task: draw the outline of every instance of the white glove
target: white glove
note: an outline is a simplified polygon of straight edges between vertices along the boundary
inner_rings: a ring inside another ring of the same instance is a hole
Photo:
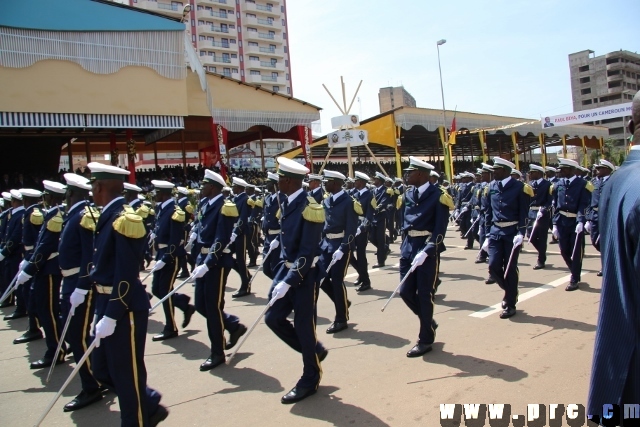
[[[71,295],[70,298],[70,302],[71,306],[70,315],[74,315],[76,307],[84,303],[86,294],[88,293],[88,290],[79,289],[75,289]]]
[[[542,210],[539,210],[536,216],[537,221],[538,220],[543,217],[543,213],[544,214]]]
[[[192,250],[193,246],[193,242],[191,241],[189,241],[184,247],[184,248],[186,252],[190,252]]]
[[[355,235],[357,237],[360,233],[361,235],[361,231],[362,231],[360,227],[358,227]]]
[[[203,277],[209,270],[208,266],[206,264],[202,264],[202,265],[196,267],[192,272],[192,279],[195,279]]]
[[[524,239],[522,235],[520,234],[518,234],[514,237],[513,242],[514,247],[516,247],[520,245],[522,245]]]
[[[487,238],[486,237],[481,248],[482,251],[488,252],[489,244],[489,239]]]
[[[462,214],[468,211],[468,208],[465,206],[460,212],[460,214]]]
[[[0,255],[0,262],[5,259],[5,257],[1,252]]]
[[[274,306],[273,305],[278,299],[280,299],[285,296],[285,295],[288,291],[290,287],[290,285],[285,282],[279,282],[274,288],[272,293],[272,297],[269,303],[270,306]]]
[[[592,223],[593,222],[589,221],[585,224],[584,229],[589,233],[591,233],[592,227]]]
[[[578,234],[583,232],[584,231],[584,227],[583,223],[579,222],[578,223],[576,226],[575,233]]]
[[[196,232],[192,232],[189,237],[189,238],[188,242],[192,244],[197,238],[197,234]]]
[[[554,225],[552,229],[552,235],[557,239],[559,239],[559,233],[558,229],[556,225]]]
[[[269,247],[269,251],[272,251],[278,248],[280,244],[278,239],[273,239],[275,240],[272,240]]]
[[[230,239],[230,243],[236,242],[234,241],[237,239],[238,235],[236,233],[232,233]]]
[[[21,271],[25,269],[24,268],[28,265],[28,261],[27,260],[23,260],[19,265],[19,269],[17,270]]]
[[[459,209],[455,209],[457,210],[454,210],[453,215],[454,213],[454,218],[457,218],[460,212]]]
[[[339,249],[335,251],[332,257],[333,260],[337,262],[338,261],[344,256],[344,253]]]
[[[155,264],[151,271],[152,272],[154,272],[162,269],[166,264],[164,261],[160,260],[157,260]]]
[[[426,252],[422,251],[421,251],[416,254],[416,255],[411,263],[412,267],[417,267],[423,264],[425,260],[426,260],[428,256]]]
[[[17,279],[17,285],[21,285],[27,282],[32,276],[29,275],[23,271],[20,271],[20,272]]]
[[[154,234],[156,233],[152,232],[149,235],[149,240],[151,241],[155,240],[156,235]]]
[[[98,340],[96,347],[100,346],[100,340],[109,336],[113,334],[115,330],[116,324],[116,320],[112,319],[108,317],[104,316],[97,324],[95,330],[95,339]]]

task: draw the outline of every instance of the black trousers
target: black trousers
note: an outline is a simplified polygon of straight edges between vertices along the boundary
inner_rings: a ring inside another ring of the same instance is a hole
[[[529,220],[529,225],[527,228],[527,235],[530,236],[531,242],[538,253],[538,262],[545,264],[547,257],[548,237],[549,224],[551,221],[548,213],[546,213],[537,221],[535,230],[533,230],[533,225],[535,221]]]
[[[433,318],[434,306],[435,286],[438,274],[439,264],[439,256],[428,256],[423,264],[415,269],[406,280],[399,291],[400,295],[405,303],[416,316],[418,316],[420,325],[418,339],[419,343],[426,344],[432,344],[435,339],[435,331]],[[413,259],[400,258],[400,276],[402,280],[410,270]]]
[[[60,323],[60,288],[62,279],[61,275],[36,274],[33,279],[34,281],[34,288],[32,298],[36,308],[37,316],[44,331],[46,344],[47,348],[44,357],[52,360],[61,338],[62,327]],[[59,357],[63,358],[66,352],[66,346],[63,344]]]
[[[351,251],[344,253],[343,257],[332,266],[330,270],[322,280],[320,287],[333,302],[336,309],[335,322],[343,323],[347,322],[349,318],[347,292],[344,282],[344,277],[348,268]],[[320,255],[319,265],[320,271],[324,274],[332,259],[332,253],[324,252]]]
[[[356,252],[354,257],[353,254],[350,258],[350,264],[355,268],[358,273],[358,281],[365,283],[370,283],[370,280],[368,270],[368,262],[366,256],[366,249],[368,242],[369,231],[365,228],[359,235],[355,237],[355,242]]]
[[[235,261],[233,265],[233,269],[238,272],[241,280],[241,290],[246,290],[250,293],[249,282],[249,278],[250,274],[247,268],[246,263],[246,255],[249,236],[245,235],[239,235],[234,243],[235,251]]]
[[[156,297],[160,299],[166,296],[169,292],[173,290],[175,280],[178,274],[180,266],[180,259],[185,257],[175,257],[173,261],[169,262],[161,269],[154,273],[152,284],[152,294]],[[172,297],[167,299],[163,304],[163,309],[165,316],[165,321],[164,332],[173,332],[178,330],[176,325],[175,316],[175,306],[184,312],[187,311],[190,297],[176,292]]]
[[[510,266],[505,279],[505,272],[513,247],[513,241],[515,233],[503,236],[500,236],[498,239],[490,238],[489,245],[489,273],[504,291],[503,301],[510,307],[515,308],[518,298],[519,271],[517,265],[521,246],[514,251]]]
[[[376,219],[376,223],[373,224],[371,233],[370,237],[373,244],[377,249],[376,253],[378,262],[380,264],[384,264],[386,260],[389,247],[387,238],[386,233],[386,213],[383,213],[380,217]]]

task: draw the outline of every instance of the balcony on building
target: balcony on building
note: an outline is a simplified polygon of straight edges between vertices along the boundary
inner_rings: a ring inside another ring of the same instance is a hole
[[[247,82],[257,84],[268,86],[279,85],[284,85],[284,76],[272,76],[269,74],[264,74],[258,75],[252,74],[248,74],[245,78]]]
[[[147,10],[162,14],[168,16],[176,18],[182,18],[184,5],[182,2],[160,2],[149,0],[140,0],[136,5],[138,8]]]
[[[229,4],[232,8],[235,1],[233,0],[198,0],[197,3],[199,5],[203,5],[207,4],[214,5],[225,5]]]
[[[239,67],[239,62],[237,58],[224,57],[220,55],[201,55],[200,59],[203,65],[214,65],[220,70],[221,70],[220,66],[225,67],[225,66],[232,67]]]
[[[259,54],[263,55],[283,57],[285,52],[281,49],[269,47],[259,46],[255,46],[245,45],[245,52]]]
[[[284,62],[276,62],[260,60],[254,60],[250,59],[245,61],[245,66],[250,69],[266,70],[275,71],[284,71]],[[247,58],[245,55],[245,59]]]
[[[245,39],[247,39],[275,44],[282,44],[282,34],[274,34],[266,32],[256,31],[249,31],[245,30],[243,33]]]
[[[280,19],[245,16],[243,19],[243,23],[246,25],[259,28],[266,28],[267,30],[272,29],[277,29],[282,30],[282,25]]]
[[[200,24],[197,26],[198,34],[206,34],[219,35],[224,34],[234,38],[237,37],[237,30],[234,28],[232,29],[227,26],[223,25],[213,25],[204,23],[206,24]]]
[[[219,50],[223,52],[233,52],[237,51],[237,44],[232,44],[228,42],[224,42],[215,40],[214,41],[208,40],[198,40],[198,49],[203,50],[210,50],[214,51]]]
[[[197,11],[196,16],[199,19],[219,20],[223,22],[235,23],[236,19],[234,14],[227,13],[226,11],[222,11],[210,10],[203,9]]]
[[[243,11],[247,11],[254,12],[257,14],[263,14],[266,16],[270,16],[276,18],[281,18],[281,8],[274,3],[278,2],[271,2],[275,4],[272,6],[268,6],[264,4],[249,2],[245,2]]]

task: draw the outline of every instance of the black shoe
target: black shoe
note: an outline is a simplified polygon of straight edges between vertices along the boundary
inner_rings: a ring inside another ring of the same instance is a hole
[[[63,412],[69,412],[81,409],[103,399],[103,394],[99,389],[91,393],[88,393],[84,390],[70,402],[64,406]]]
[[[347,307],[350,308],[352,304],[350,300],[347,300]]]
[[[149,301],[153,298],[153,294],[149,292],[147,292],[147,296],[149,300]]]
[[[196,311],[195,306],[190,304],[187,306],[187,310],[184,313],[184,319],[182,325],[181,325],[183,329],[187,327],[189,324],[191,320],[192,316]]]
[[[363,292],[371,289],[371,284],[369,283],[363,283],[355,290],[358,292]]]
[[[363,283],[361,279],[359,278],[353,283],[353,287],[354,286],[358,287],[359,286]]]
[[[516,310],[515,307],[510,307],[506,306],[500,315],[500,318],[503,319],[509,318],[515,315],[516,314]]]
[[[475,260],[475,264],[485,263],[487,259],[485,258],[478,258]]]
[[[569,283],[565,289],[565,291],[574,291],[578,289],[578,282],[573,282],[573,281]]]
[[[385,266],[385,264],[383,261],[382,263],[378,262],[379,263],[374,264],[372,268],[381,268]]]
[[[506,307],[507,309],[507,305],[505,300],[503,300],[501,304],[501,308],[504,310]]]
[[[12,342],[15,344],[19,344],[37,340],[43,338],[43,336],[42,332],[38,329],[39,330],[28,331],[26,332],[21,336],[17,338]]]
[[[53,360],[49,358],[44,358],[31,363],[30,364],[30,369],[39,369],[46,368],[50,367],[53,363]],[[58,358],[58,363],[57,361],[56,365],[59,364],[64,363],[64,354]]]
[[[435,284],[434,293],[436,293],[438,289],[442,282],[438,277]]]
[[[324,349],[322,352],[317,355],[320,362],[324,361],[326,358],[329,352],[327,349]]]
[[[496,282],[494,278],[490,277],[485,280],[485,284],[495,284]]]
[[[4,320],[13,320],[21,318],[26,317],[28,316],[26,312],[24,313],[15,312],[11,314],[4,317]]]
[[[344,330],[348,328],[348,324],[345,322],[333,322],[330,326],[326,331],[327,334],[333,334]]]
[[[11,301],[7,300],[4,300],[6,301],[1,304],[0,305],[0,309],[3,308],[12,307],[10,306],[15,306],[15,303]]]
[[[532,268],[535,270],[544,269],[546,267],[545,264],[538,261],[534,267]]]
[[[281,398],[281,403],[286,404],[290,404],[295,403],[304,399],[316,393],[316,388],[305,388],[296,386],[294,388]]]
[[[250,292],[247,290],[242,288],[240,289],[234,293],[232,295],[233,298],[239,298],[244,297],[250,295]]]
[[[148,269],[150,264],[152,260],[153,259],[148,259],[147,258],[146,263],[145,269]]]
[[[179,332],[175,331],[163,331],[162,333],[155,335],[152,337],[152,341],[161,341],[166,340],[177,337]]]
[[[230,333],[230,338],[229,340],[226,344],[226,349],[230,349],[234,347],[240,338],[242,336],[247,332],[247,328],[243,324],[239,324],[237,329],[233,332]]]
[[[557,240],[553,240],[553,239],[548,243],[551,244],[558,244],[558,241]]]
[[[435,332],[439,326],[439,324],[433,319],[432,318],[431,324],[432,328],[434,331]]]
[[[469,250],[473,249],[473,246],[466,245],[464,248],[464,250]]]
[[[167,418],[169,414],[169,412],[167,408],[161,405],[159,405],[155,413],[149,417],[149,423],[150,427],[154,427],[156,426]]]
[[[410,358],[418,357],[423,355],[431,351],[433,346],[426,344],[417,343],[416,345],[407,352],[406,356]]]
[[[225,356],[223,355],[219,355],[213,356],[212,354],[205,362],[200,365],[200,371],[209,371],[222,364],[224,364],[225,360]]]
[[[603,275],[602,270],[600,270],[597,274],[598,277],[602,277]],[[1,305],[0,308],[2,307]]]
[[[184,271],[178,276],[176,277],[179,279],[186,279],[190,277],[190,274],[188,272]]]
[[[256,261],[250,261],[250,263],[246,266],[249,268],[255,267],[257,266]]]

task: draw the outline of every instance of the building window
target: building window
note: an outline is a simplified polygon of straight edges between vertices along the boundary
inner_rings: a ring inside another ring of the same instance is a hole
[[[288,53],[288,46],[285,45],[284,48],[284,53]]]
[[[606,60],[606,64],[608,65],[612,64],[617,63],[619,62],[619,58],[610,58]]]
[[[247,27],[247,31],[250,32],[256,32],[258,31],[257,28]]]
[[[238,58],[237,54],[231,54],[231,58],[233,59],[237,59]]]
[[[291,94],[291,88],[289,87],[287,87],[287,94]]]
[[[592,101],[590,100],[584,100],[586,101],[582,101],[582,105],[588,105],[592,104]]]
[[[587,65],[579,67],[579,72],[584,72],[589,71],[589,65]]]
[[[581,84],[590,82],[590,77],[582,77],[584,78],[580,78],[580,82]]]
[[[262,73],[258,70],[250,70],[250,75],[259,75]]]
[[[245,73],[243,69],[239,70],[242,72],[240,73],[243,78],[245,75]]]
[[[287,72],[286,74],[286,80],[289,81],[290,80],[290,76]]]
[[[250,55],[249,60],[254,61],[259,61],[259,57],[257,56],[251,56]]]
[[[581,92],[582,95],[590,94],[591,92],[591,88],[585,88],[587,89],[582,89]]]
[[[230,39],[229,43],[230,42],[232,44],[236,44],[236,39]]]
[[[273,86],[273,92],[279,92],[279,86]]]
[[[256,18],[256,15],[251,13],[246,13],[246,17],[249,18]]]
[[[201,41],[207,40],[206,39],[206,37],[201,35],[199,37],[200,42]]]
[[[609,88],[621,87],[621,81],[615,81],[613,82],[609,82],[608,84],[608,88]]]
[[[287,60],[285,60],[285,67],[289,67],[289,61]]]
[[[207,54],[203,51],[200,51],[200,56],[204,56]]]
[[[192,19],[191,22],[191,26],[195,26],[197,24],[195,23],[196,21]]]
[[[229,28],[231,29],[235,29],[235,25],[233,24],[229,24]]]
[[[202,20],[198,20],[198,25],[204,25],[204,21]]]
[[[248,44],[251,47],[257,47],[260,45],[256,42],[253,42],[249,41]]]
[[[237,74],[238,73],[238,69],[234,68],[233,67],[232,72],[233,74]]]
[[[196,42],[196,36],[194,35],[192,35],[192,42]]]

